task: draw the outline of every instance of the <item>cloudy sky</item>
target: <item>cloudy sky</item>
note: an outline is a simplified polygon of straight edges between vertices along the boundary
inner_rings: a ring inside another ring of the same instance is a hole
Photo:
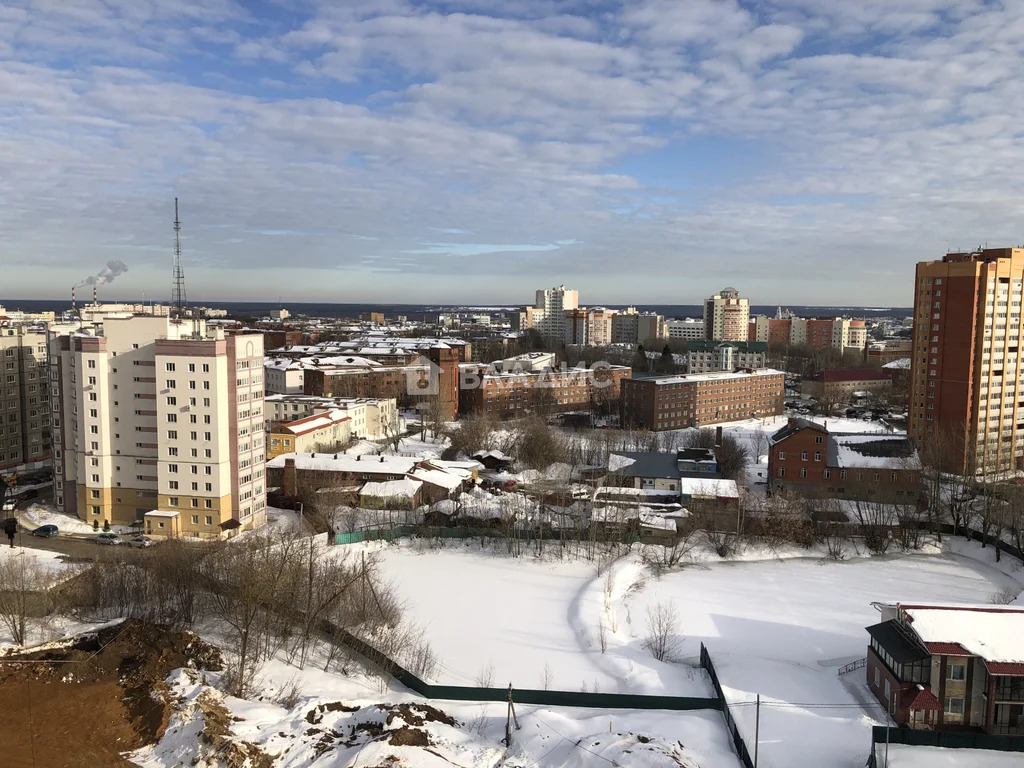
[[[1024,243],[1024,77],[1024,2],[969,0],[385,0],[3,0],[0,17],[0,298],[62,298],[70,286],[116,258],[130,269],[104,292],[113,297],[166,297],[170,291],[173,197],[181,197],[184,261],[190,298],[354,302],[529,302],[535,288],[561,283],[579,288],[584,303],[690,303],[730,283],[759,303],[909,305],[914,261],[940,257],[946,249]]]

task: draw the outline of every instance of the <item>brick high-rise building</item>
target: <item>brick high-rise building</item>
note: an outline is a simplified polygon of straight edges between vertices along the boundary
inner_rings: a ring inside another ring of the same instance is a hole
[[[50,337],[55,504],[62,510],[89,522],[122,524],[145,523],[147,534],[160,537],[179,535],[218,537],[265,523],[263,337],[260,333],[225,335],[224,330],[207,328],[204,320],[136,316],[104,319],[101,330]]]
[[[911,364],[909,434],[922,446],[948,447],[953,465],[984,474],[1024,468],[1024,380],[1018,368],[1022,338],[1021,312],[1024,277],[1024,248],[997,248],[965,253],[948,253],[942,260],[918,263],[915,273],[914,336]]]

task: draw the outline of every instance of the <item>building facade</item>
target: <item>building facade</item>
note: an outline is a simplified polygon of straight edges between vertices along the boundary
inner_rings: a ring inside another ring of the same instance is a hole
[[[22,467],[38,467],[51,458],[51,430],[49,410],[49,392],[47,380],[47,336],[44,332],[21,325],[0,324],[0,418],[0,472]]]
[[[750,341],[798,346],[807,346],[813,349],[825,349],[832,348],[841,352],[850,351],[864,352],[867,342],[867,329],[865,321],[839,317],[826,319],[806,318],[790,315],[771,318],[760,315],[750,321],[748,327],[748,337]]]
[[[1024,736],[1024,615],[1024,609],[1005,606],[896,604],[879,606],[882,622],[866,628],[870,638],[865,665],[868,688],[899,725],[915,729],[960,731],[1007,736]]]
[[[958,467],[982,474],[1024,469],[1024,376],[1018,367],[1024,328],[1021,323],[1022,286],[1024,282],[1024,248],[997,248],[965,253],[949,253],[941,260],[917,264],[915,287],[913,352],[911,356],[909,432],[919,444],[928,439],[947,446]]]
[[[706,337],[704,324],[702,320],[694,319],[670,319],[665,322],[665,331],[667,339],[694,340],[704,340]]]
[[[633,373],[629,367],[613,366],[592,369],[584,368],[506,373],[492,372],[483,367],[474,371],[464,366],[461,378],[460,413],[467,415],[476,413],[489,415],[499,419],[523,417],[533,413],[552,413],[576,410],[590,410],[596,406],[613,404],[619,399],[621,382]]]
[[[822,402],[837,403],[849,402],[856,393],[880,393],[892,389],[892,376],[885,371],[877,368],[861,368],[859,369],[838,369],[821,371],[805,379],[801,385],[801,395],[805,398],[815,398]]]
[[[560,340],[566,337],[566,310],[571,310],[579,308],[579,296],[577,290],[568,289],[563,285],[548,289],[540,289],[536,291],[534,322],[533,327],[546,337]]]
[[[905,435],[830,432],[825,425],[803,419],[790,419],[787,425],[770,437],[768,472],[768,488],[770,493],[786,493],[813,499],[839,499],[916,506],[921,492],[921,464],[913,443]]]
[[[687,373],[705,373],[743,369],[764,368],[767,361],[767,344],[760,342],[727,342],[689,341],[685,355]]]
[[[735,420],[773,416],[783,413],[785,373],[772,369],[760,369],[748,371],[630,378],[622,380],[622,422],[624,426],[658,431],[706,425]]]
[[[741,297],[735,288],[727,288],[704,301],[704,315],[705,339],[717,341],[748,341],[749,300]]]
[[[147,533],[158,537],[176,533],[204,537],[222,536],[261,525],[266,520],[262,334],[225,335],[222,329],[207,329],[205,320],[176,320],[166,317],[107,318],[96,334],[82,332],[50,338],[50,374],[54,444],[54,494],[57,507],[90,523],[132,524],[145,522]]]

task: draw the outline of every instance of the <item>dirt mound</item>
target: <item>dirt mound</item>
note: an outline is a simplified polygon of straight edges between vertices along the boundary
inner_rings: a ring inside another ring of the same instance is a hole
[[[163,733],[169,714],[168,694],[164,680],[172,670],[181,667],[216,670],[221,668],[220,652],[191,634],[131,620],[77,638],[71,645],[6,655],[0,665],[0,743],[3,747],[3,763],[6,768],[45,766],[52,768],[129,766],[121,754],[155,741]]]

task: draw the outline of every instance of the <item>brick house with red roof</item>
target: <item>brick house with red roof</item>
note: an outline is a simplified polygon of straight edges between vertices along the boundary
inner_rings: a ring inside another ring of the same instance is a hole
[[[1024,735],[1024,607],[898,604],[880,606],[883,621],[867,628],[870,640],[866,663],[868,687],[882,705],[890,711],[898,725],[918,729],[958,730],[1000,735]]]

